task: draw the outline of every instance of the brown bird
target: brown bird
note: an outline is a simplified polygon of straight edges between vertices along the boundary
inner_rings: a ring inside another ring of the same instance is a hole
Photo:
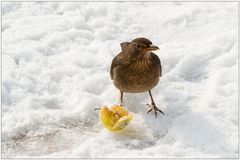
[[[157,111],[164,114],[161,110],[157,108],[151,93],[151,89],[157,85],[159,81],[159,79],[162,75],[162,70],[160,58],[155,54],[150,51],[158,50],[159,48],[153,45],[151,41],[145,38],[137,38],[129,42],[124,42],[120,44],[122,49],[122,50],[112,61],[110,73],[112,79],[114,84],[120,91],[120,95],[121,105],[123,104],[123,92],[134,93],[138,93],[148,91],[151,99],[151,104],[146,104],[151,108],[146,112],[154,111],[156,118],[157,116]]]

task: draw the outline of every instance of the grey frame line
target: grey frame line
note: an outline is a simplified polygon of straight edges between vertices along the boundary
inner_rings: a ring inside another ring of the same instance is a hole
[[[2,57],[3,46],[2,39],[2,23],[3,19],[2,14],[3,13],[2,8],[2,3],[7,2],[129,2],[127,3],[136,2],[178,2],[237,2],[238,4],[238,20],[237,18],[238,24],[238,29],[237,27],[238,36],[237,40],[238,44],[238,63],[240,59],[239,49],[240,51],[239,40],[240,35],[239,31],[240,21],[239,23],[240,15],[240,10],[239,12],[240,5],[240,1],[236,0],[230,1],[120,1],[77,1],[35,1],[3,1],[1,0],[1,34],[0,38],[1,48],[1,56],[0,54],[1,62],[1,76],[0,74],[1,82],[1,115],[0,113],[1,117],[1,159],[23,159],[90,159],[88,158],[81,158],[83,157],[75,158],[40,158],[32,157],[34,158],[29,157],[23,158],[6,158],[2,157],[2,115],[2,106],[3,102],[2,95],[3,95],[2,88],[2,70],[3,72]],[[239,114],[239,98],[238,100],[238,140],[237,138],[238,144],[238,157],[236,158],[192,158],[181,158],[183,157],[175,158],[162,158],[164,157],[158,158],[146,158],[149,159],[171,159],[175,160],[180,159],[199,159],[197,160],[206,159],[217,159],[221,160],[228,159],[239,159],[239,139],[240,135],[239,130],[239,121],[240,123]],[[93,158],[96,159],[127,159],[125,158]],[[238,66],[238,83],[239,81],[240,76],[239,73],[239,64]],[[238,84],[238,95],[240,91],[239,86],[239,82]],[[129,159],[140,159],[138,158],[126,158]]]
[[[161,1],[149,1],[143,0],[145,1],[138,1],[134,0],[132,1],[122,0],[116,1],[118,0],[114,1],[106,1],[102,0],[96,1],[77,1],[79,0],[73,1],[75,0],[71,1],[73,0],[69,1],[58,1],[60,0],[53,1],[55,0],[51,1],[38,0],[34,1],[30,0],[31,1],[18,1],[4,0],[0,2],[129,2],[127,3],[134,2],[240,2],[237,0],[228,0],[230,1],[225,0],[221,1],[222,0],[213,1],[215,0],[209,1],[203,1],[205,0],[200,1],[202,0],[198,1],[199,0],[195,1],[191,0],[187,1],[188,0],[184,1],[169,1],[165,0]]]

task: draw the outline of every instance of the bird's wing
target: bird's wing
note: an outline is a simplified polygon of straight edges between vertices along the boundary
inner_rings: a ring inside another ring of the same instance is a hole
[[[152,54],[151,53],[153,60],[155,64],[159,65],[160,69],[159,75],[161,78],[162,74],[162,70],[161,61],[157,55],[153,53]]]
[[[114,74],[113,70],[119,63],[119,55],[118,55],[113,58],[110,70],[111,79],[113,79]]]
[[[159,58],[160,70],[160,78],[162,75],[162,68],[160,59]]]

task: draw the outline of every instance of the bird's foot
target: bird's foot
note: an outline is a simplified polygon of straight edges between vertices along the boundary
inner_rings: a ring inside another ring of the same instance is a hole
[[[163,114],[164,116],[164,114],[161,110],[156,107],[155,103],[150,103],[152,104],[147,104],[149,107],[150,108],[147,112],[147,114],[152,111],[154,111],[155,115],[156,118],[157,116],[157,112],[159,112]]]

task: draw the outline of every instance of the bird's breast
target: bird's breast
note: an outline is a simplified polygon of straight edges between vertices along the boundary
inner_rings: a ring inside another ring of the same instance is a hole
[[[148,70],[151,69],[151,63],[148,58],[142,58],[138,60],[137,60],[131,64],[130,63],[130,68],[128,69],[132,70],[132,71],[137,73],[138,72],[143,72]]]
[[[137,59],[128,65],[126,66],[120,66],[120,67],[116,69],[117,74],[114,75],[116,75],[114,83],[116,87],[125,92],[130,92],[134,93],[139,92],[143,92],[152,89],[158,82],[159,81],[160,67],[159,65],[154,64],[150,56],[144,56]]]

